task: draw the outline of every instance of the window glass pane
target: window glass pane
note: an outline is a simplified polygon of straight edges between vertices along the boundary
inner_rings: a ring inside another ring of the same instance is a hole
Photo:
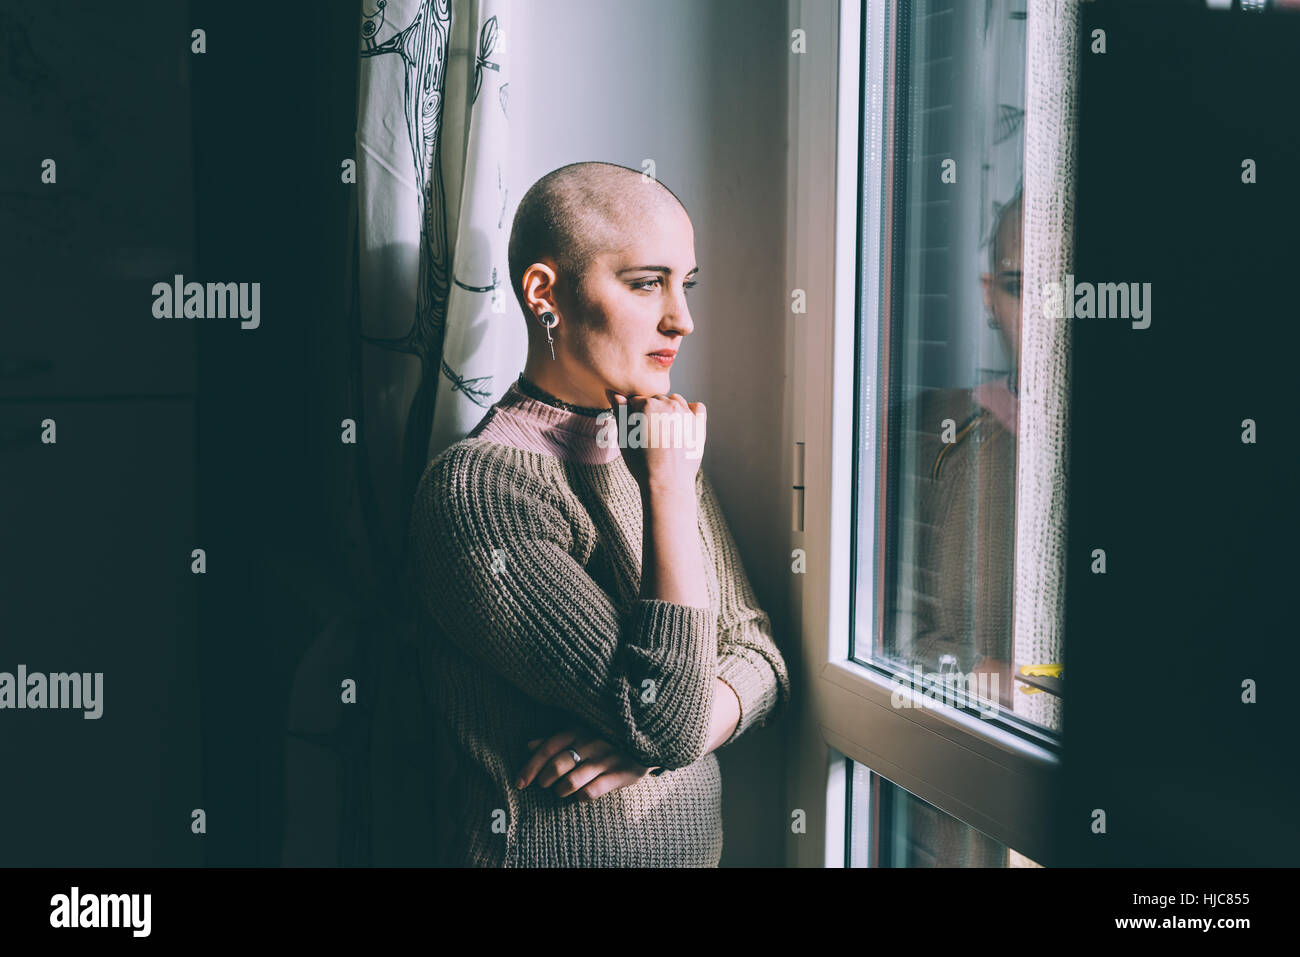
[[[1040,865],[904,790],[863,765],[849,761],[849,867],[1036,867]]]
[[[863,301],[863,313],[879,308],[880,339],[861,350],[860,383],[878,383],[879,396],[859,396],[859,453],[858,476],[857,514],[875,514],[876,528],[858,523],[853,658],[889,668],[910,683],[940,674],[957,690],[948,700],[1059,731],[1055,662],[1015,661],[1012,644],[1016,474],[1017,364],[1020,317],[1021,201],[1025,96],[1025,1],[900,0],[892,6],[894,46],[885,71],[882,117],[866,104],[864,138],[883,137],[882,163],[866,166],[863,196],[881,196],[884,255],[878,265],[864,259],[864,270],[880,269],[879,303]],[[1012,679],[1023,665],[1044,670],[1029,683]]]

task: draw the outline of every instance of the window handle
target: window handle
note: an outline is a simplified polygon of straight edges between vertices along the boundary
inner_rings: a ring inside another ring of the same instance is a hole
[[[804,486],[805,442],[795,442],[793,451],[792,516],[792,530],[798,532],[804,531],[805,484]]]
[[[1023,694],[1037,694],[1044,691],[1063,697],[1063,665],[1060,663],[1026,664],[1020,668],[1018,673],[1013,676],[1015,680],[1028,686],[1019,689]]]

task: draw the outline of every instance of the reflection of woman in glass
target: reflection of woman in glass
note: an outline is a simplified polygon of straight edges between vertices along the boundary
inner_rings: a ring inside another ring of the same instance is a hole
[[[722,849],[721,782],[715,751],[771,716],[790,696],[789,680],[768,619],[756,600],[711,484],[699,468],[705,409],[670,391],[669,367],[693,324],[686,297],[697,273],[691,220],[673,193],[638,171],[603,163],[582,163],[557,169],[534,184],[519,203],[508,248],[511,284],[526,317],[529,343],[524,372],[472,431],[428,465],[418,490],[411,520],[412,581],[423,615],[422,648],[436,706],[455,736],[455,766],[447,769],[452,830],[449,863],[461,866],[717,866]],[[619,447],[600,418],[617,404],[631,411],[696,418],[696,446]]]
[[[936,389],[922,395],[918,416],[917,543],[914,636],[910,663],[926,672],[940,671],[947,665],[959,673],[996,674],[998,705],[1011,708],[1012,606],[1017,400],[1016,390],[1021,296],[1021,198],[1019,192],[999,211],[990,243],[989,272],[981,277],[989,323],[1000,331],[1011,359],[1011,372],[970,389]],[[921,801],[911,802],[910,836],[913,859],[944,867],[1002,867],[1008,864],[1007,851],[993,839]]]
[[[948,655],[955,671],[997,674],[1000,705],[1010,708],[1011,694],[1014,503],[1016,467],[1017,377],[1021,296],[1021,197],[1019,191],[1000,209],[990,243],[989,272],[981,278],[990,324],[1000,331],[1011,359],[1011,372],[970,389],[933,390],[923,397],[919,421],[918,556],[919,588],[912,663],[937,672]]]

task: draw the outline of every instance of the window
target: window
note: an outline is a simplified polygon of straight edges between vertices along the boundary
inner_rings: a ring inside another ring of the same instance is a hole
[[[824,745],[814,756],[800,754],[800,800],[816,806],[806,839],[794,844],[795,862],[836,866],[1050,866],[1051,796],[1061,753],[1060,649],[1017,648],[1013,632],[1016,523],[1017,467],[1016,416],[1027,1],[844,0],[822,25],[815,4],[801,4],[791,16],[812,37],[820,24],[839,41],[838,69],[821,71],[810,60],[794,65],[791,287],[834,290],[826,322],[813,315],[796,332],[794,371],[804,504],[801,540],[810,570],[801,587],[805,664],[814,700],[800,740]],[[834,184],[817,184],[815,143],[836,142]]]
[[[947,697],[1023,732],[1027,723],[1060,730],[1058,661],[1021,660],[1032,652],[1013,648],[1017,385],[1020,308],[1025,35],[1024,0],[995,0],[983,6],[949,0],[899,0],[881,8],[881,18],[895,17],[893,49],[878,108],[863,113],[864,134],[881,145],[881,164],[864,164],[862,218],[880,216],[888,248],[864,235],[862,249],[882,248],[883,260],[861,263],[872,291],[860,301],[863,347],[859,377],[875,395],[859,390],[855,514],[875,513],[856,522],[853,642],[851,658],[884,668],[913,686],[939,682]],[[1039,672],[1032,684],[1018,678],[1024,664]]]
[[[1037,867],[1041,865],[894,785],[865,766],[850,761],[848,779],[850,790],[846,798],[849,810],[851,842],[846,852],[850,867]]]

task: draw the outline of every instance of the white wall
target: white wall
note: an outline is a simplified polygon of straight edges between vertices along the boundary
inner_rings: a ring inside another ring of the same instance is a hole
[[[700,285],[690,294],[695,331],[685,340],[671,379],[674,390],[709,407],[709,434],[703,467],[714,482],[755,590],[771,617],[788,664],[798,657],[789,625],[789,464],[781,429],[788,292],[784,289],[787,73],[789,61],[786,0],[515,0],[515,61],[508,94],[513,148],[509,216],[526,189],[541,175],[567,163],[597,159],[639,169],[646,158],[655,160],[657,178],[681,198],[693,220]],[[751,733],[718,755],[723,768],[725,845],[723,866],[782,865],[787,821],[781,723]]]

